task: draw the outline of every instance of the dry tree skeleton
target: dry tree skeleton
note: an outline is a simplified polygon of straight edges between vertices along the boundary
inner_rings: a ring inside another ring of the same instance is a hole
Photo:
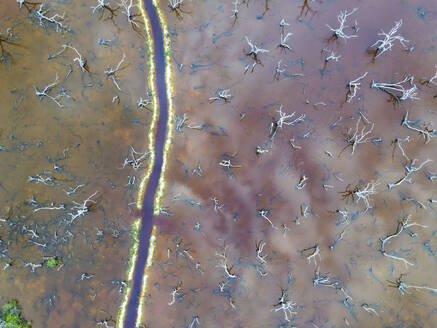
[[[428,159],[424,161],[418,166],[416,166],[418,159],[412,159],[414,160],[409,160],[407,164],[405,165],[404,166],[405,172],[404,176],[395,182],[393,183],[388,183],[388,189],[390,190],[395,187],[398,186],[404,182],[410,183],[411,185],[412,181],[410,175],[419,171],[423,168],[423,166],[432,161],[431,159]]]
[[[423,286],[405,284],[403,281],[403,276],[404,278],[405,274],[401,274],[397,279],[396,281],[391,281],[387,280],[388,284],[389,282],[389,287],[395,288],[399,290],[402,296],[405,294],[409,294],[408,289],[422,290],[426,290],[431,292],[432,293],[436,294],[437,292],[437,288],[432,288],[427,286],[421,285]]]
[[[50,56],[49,59],[51,59],[61,54],[68,48],[74,51],[77,55],[77,57],[73,59],[73,62],[77,62],[77,63],[79,67],[82,72],[88,72],[89,74],[89,68],[87,64],[87,60],[80,54],[78,50],[69,43],[63,45],[61,50],[53,56]]]
[[[366,118],[361,129],[360,126],[362,119],[363,115],[360,115],[357,120],[354,132],[350,129],[345,133],[347,145],[345,148],[343,148],[339,155],[340,156],[345,149],[352,146],[351,157],[355,152],[356,148],[359,144],[368,143],[372,141],[373,137],[369,135],[373,132],[374,127],[374,123],[370,123]]]
[[[327,23],[327,27],[333,32],[333,38],[337,39],[341,38],[345,40],[346,41],[351,38],[355,38],[359,36],[355,34],[347,34],[346,29],[351,29],[356,30],[352,27],[345,24],[348,17],[355,13],[358,9],[359,8],[355,8],[350,11],[344,10],[345,11],[340,11],[339,15],[337,17],[338,22],[341,23],[339,27],[334,29],[329,25]]]
[[[417,132],[421,135],[422,135],[425,141],[425,144],[429,143],[431,139],[437,135],[437,131],[431,128],[431,124],[423,124],[420,126],[418,125],[418,121],[413,121],[409,120],[409,112],[407,111],[401,125],[402,126],[411,130]]]
[[[323,287],[329,287],[342,292],[346,298],[346,300],[348,300],[352,299],[350,295],[347,293],[345,288],[341,280],[334,278],[329,275],[329,273],[322,273],[321,274],[319,266],[315,271],[315,275],[313,279],[313,286],[316,287],[320,286]]]
[[[186,113],[184,113],[182,117],[175,115],[175,127],[176,131],[181,132],[184,126],[187,122],[188,119]]]
[[[361,86],[361,80],[362,80],[367,76],[368,72],[365,72],[364,74],[357,78],[351,81],[347,84],[348,91],[347,96],[347,101],[349,104],[356,95],[358,89],[359,90]]]
[[[277,303],[273,305],[273,309],[271,311],[277,312],[279,311],[283,311],[285,321],[290,322],[293,317],[298,313],[294,311],[297,307],[295,302],[290,301],[287,290],[281,288],[281,296],[278,303]]]
[[[61,15],[57,13],[51,16],[48,16],[49,9],[44,9],[43,4],[41,4],[38,10],[32,10],[31,13],[34,18],[38,21],[39,21],[39,25],[44,28],[46,28],[48,24],[54,26],[56,31],[58,32],[65,29],[65,28],[62,23],[64,19],[65,15],[65,12]]]
[[[181,295],[179,293],[179,292],[182,286],[182,281],[179,281],[175,287],[173,288],[171,293],[172,299],[168,304],[170,306],[171,306],[176,302],[176,298]]]
[[[290,26],[290,25],[286,20],[285,18],[281,18],[281,20],[279,24],[279,25],[281,29],[282,33],[284,33],[284,29],[286,26]]]
[[[290,45],[288,44],[287,43],[288,38],[294,34],[290,32],[285,35],[282,33],[281,32],[280,38],[280,42],[277,47],[282,49],[281,50],[281,51],[285,51],[287,50],[291,51],[292,50]]]
[[[124,53],[121,59],[115,68],[107,68],[104,72],[107,78],[111,79],[116,87],[119,91],[122,91],[118,83],[118,79],[116,75],[120,70],[124,69],[124,66],[122,69],[121,67],[126,57]]]
[[[268,216],[267,215],[269,214],[270,210],[262,208],[261,209],[257,209],[258,215],[259,215],[270,224],[273,229],[278,230],[279,230],[279,228],[275,226]]]
[[[137,7],[138,5],[137,4],[133,4],[133,0],[120,0],[122,1],[118,4],[123,8],[122,12],[126,17],[132,28],[136,33],[142,37],[144,37],[142,33],[141,27],[144,23],[142,19],[140,18],[141,14],[137,12],[133,12],[133,8]]]
[[[74,188],[70,187],[70,190],[66,191],[68,190],[64,190],[64,191],[67,195],[68,196],[73,195],[71,194],[75,194],[78,189],[84,187],[85,185],[83,184],[81,184],[79,185]]]
[[[286,65],[283,70],[281,67],[282,60],[279,60],[275,68],[274,79],[275,80],[279,80],[281,73],[284,73],[286,70]]]
[[[233,14],[233,15],[229,17],[234,18],[232,26],[234,26],[238,18],[239,8],[238,9],[240,2],[239,4],[239,0],[235,0],[232,4],[234,5]]]
[[[307,259],[309,264],[312,261],[314,261],[314,264],[317,265],[317,256],[321,261],[320,249],[318,244],[317,244],[313,246],[302,250],[300,251],[302,255],[304,255]]]
[[[243,166],[241,165],[236,165],[232,164],[231,160],[227,159],[228,160],[223,160],[219,162],[219,165],[225,168],[226,169],[236,168],[240,168]]]
[[[409,142],[411,138],[408,136],[404,138],[395,138],[392,142],[393,148],[392,157],[394,160],[395,151],[397,146],[399,148],[403,157],[408,161],[410,161],[410,159],[406,154],[404,149],[403,148],[402,144],[405,142]]]
[[[305,175],[306,174],[302,175],[299,179],[298,183],[297,183],[295,188],[298,190],[302,190],[306,185],[306,182],[310,179]]]
[[[209,102],[210,104],[213,103],[218,100],[222,100],[223,102],[228,103],[231,101],[232,97],[232,96],[230,93],[230,89],[222,89],[224,90],[220,90],[217,92],[217,96],[211,97],[209,98]]]
[[[398,40],[402,46],[406,47],[405,43],[410,42],[400,35],[396,35],[398,30],[402,25],[403,21],[401,20],[395,22],[395,24],[389,32],[387,33],[382,30],[378,35],[385,38],[381,40],[377,40],[374,44],[369,47],[372,48],[376,48],[374,57],[376,58],[386,52],[391,50],[395,41]]]
[[[100,18],[101,20],[104,14],[106,10],[107,11],[109,15],[106,19],[110,19],[112,20],[116,14],[117,10],[121,7],[119,6],[112,8],[109,2],[105,0],[97,0],[97,4],[95,6],[91,6],[91,10],[92,8],[94,10],[92,12],[94,16],[95,11],[100,12],[99,20]]]
[[[148,96],[144,98],[140,97],[137,101],[137,108],[141,109],[145,109],[151,112],[152,112],[152,108],[151,110],[150,105],[152,105],[152,100],[150,99],[150,95],[146,95]]]
[[[414,76],[406,76],[403,80],[394,83],[390,83],[378,82],[372,81],[371,86],[373,88],[375,88],[385,92],[391,96],[397,102],[403,101],[409,99],[418,100],[417,96],[417,92],[418,88],[414,82]]]
[[[185,0],[168,0],[169,4],[168,5],[171,11],[175,13],[175,14],[179,20],[182,20],[183,18],[181,13],[190,13],[188,12],[183,10],[181,7],[184,1]]]
[[[342,57],[341,55],[337,55],[333,50],[331,50],[324,48],[323,50],[322,48],[322,53],[325,52],[329,53],[329,56],[325,57],[324,62],[325,60],[325,64],[326,63],[330,61],[333,61],[338,62],[338,60]]]
[[[257,258],[260,262],[263,265],[267,263],[266,259],[267,257],[267,255],[261,255],[261,254],[263,251],[266,244],[265,242],[261,240],[261,241],[255,243],[256,247],[256,256]]]
[[[227,248],[225,244],[222,248],[221,246],[220,252],[216,252],[216,256],[220,258],[220,262],[218,266],[217,264],[217,267],[223,268],[227,278],[237,278],[237,275],[232,272],[234,266],[227,263],[228,260],[227,255]]]
[[[370,196],[377,193],[376,188],[380,183],[377,181],[372,181],[364,185],[357,184],[352,190],[350,184],[346,187],[345,191],[339,193],[347,203],[350,199],[354,202],[359,202],[360,200],[364,203],[366,207],[365,212],[371,208],[370,203]]]
[[[409,266],[408,265],[412,266],[415,265],[404,258],[387,253],[385,249],[386,243],[390,241],[392,239],[399,236],[403,231],[408,231],[409,233],[409,228],[414,226],[418,226],[423,228],[427,228],[427,226],[422,225],[415,222],[411,222],[411,215],[406,216],[408,217],[403,218],[400,220],[398,222],[397,228],[395,233],[391,234],[384,238],[380,238],[381,245],[379,251],[385,256],[395,260],[398,260],[404,263],[407,268]],[[411,233],[412,237],[414,237],[417,235],[415,233]]]
[[[46,97],[54,102],[57,106],[61,108],[65,107],[58,101],[60,94],[55,97],[52,96],[48,93],[52,90],[59,84],[58,74],[56,72],[56,77],[54,81],[51,83],[45,86],[44,89],[40,90],[35,86],[34,87],[35,95],[40,98],[41,101],[44,97]]]
[[[296,112],[292,112],[291,114],[284,113],[282,110],[283,105],[280,105],[280,109],[276,111],[279,113],[280,117],[276,121],[273,117],[270,128],[270,139],[272,142],[277,133],[277,131],[283,127],[283,125],[290,126],[294,126],[304,121],[306,116],[305,114],[300,114],[300,116],[296,118],[295,117]]]
[[[71,208],[77,212],[75,213],[68,213],[69,216],[70,214],[71,219],[70,223],[73,223],[76,218],[86,215],[90,210],[90,209],[91,204],[96,204],[96,201],[92,199],[97,193],[97,191],[96,191],[80,204],[74,201],[72,202],[76,205]],[[90,204],[87,203],[92,203]]]
[[[137,170],[142,167],[143,161],[144,161],[149,158],[150,153],[148,152],[141,153],[136,151],[133,146],[129,146],[129,152],[128,156],[126,156],[125,160],[121,168],[119,169],[123,169],[127,166],[131,166],[135,170]],[[136,156],[139,155],[138,157]]]
[[[266,53],[270,51],[265,49],[260,48],[246,36],[245,37],[246,41],[250,47],[250,50],[246,52],[246,56],[250,57],[254,62],[253,61],[251,72],[253,72],[256,65],[258,64],[262,66],[263,66],[260,59],[259,58],[259,54],[262,53]]]
[[[210,198],[214,203],[214,211],[217,212],[221,210],[224,206],[224,204],[221,204],[217,198],[215,197]]]

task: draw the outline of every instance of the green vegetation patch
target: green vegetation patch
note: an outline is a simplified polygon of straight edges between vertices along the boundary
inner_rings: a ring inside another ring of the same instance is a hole
[[[47,266],[51,268],[53,268],[63,263],[63,261],[62,257],[54,257],[50,258],[47,262]]]
[[[32,327],[31,323],[26,321],[21,315],[21,309],[16,300],[10,300],[1,307],[0,318],[0,328],[17,328]]]

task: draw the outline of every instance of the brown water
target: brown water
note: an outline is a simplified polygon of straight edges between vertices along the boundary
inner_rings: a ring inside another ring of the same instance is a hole
[[[411,121],[435,122],[437,86],[419,84],[420,78],[430,79],[435,73],[436,20],[437,6],[430,1],[307,1],[308,7],[300,8],[303,1],[269,1],[267,13],[264,0],[253,0],[241,5],[234,27],[232,1],[184,1],[181,21],[161,0],[172,38],[176,115],[189,117],[181,133],[176,131],[170,156],[164,204],[172,215],[159,217],[156,254],[150,274],[143,320],[148,327],[433,327],[437,319],[437,293],[409,288],[406,295],[388,285],[402,274],[404,284],[435,288],[437,216],[430,198],[435,198],[435,184],[426,175],[436,171],[435,139],[426,144],[421,135],[400,125],[407,110]],[[29,18],[27,10],[8,0],[0,8],[2,36],[10,26],[20,47],[5,44],[9,59],[1,64],[0,177],[1,218],[9,220],[0,223],[0,282],[0,302],[16,297],[23,306],[24,316],[37,327],[93,327],[101,320],[115,318],[121,301],[120,282],[126,279],[130,224],[137,214],[133,211],[137,187],[126,186],[129,176],[141,177],[142,171],[122,166],[130,144],[144,153],[150,112],[137,108],[137,99],[145,96],[147,71],[144,39],[133,31],[120,9],[113,22],[91,14],[95,1],[51,1],[52,12],[65,12],[65,24],[71,31],[45,30]],[[385,93],[369,87],[372,80],[380,82],[400,81],[407,75],[415,75],[420,100],[407,100],[395,105]],[[398,31],[416,47],[410,53],[396,41],[392,50],[373,60],[367,48],[376,41],[381,28],[387,31],[402,17],[404,23]],[[338,11],[360,7],[347,21],[352,25],[356,19],[360,27],[357,39],[328,41],[332,34],[326,25],[337,27]],[[411,137],[401,145],[410,159],[418,158],[417,166],[427,159],[435,160],[411,175],[411,181],[388,190],[387,185],[403,178],[405,160],[398,147],[393,155],[393,139]],[[353,155],[343,134],[354,130],[361,111],[374,126],[369,142],[358,144]],[[411,265],[381,255],[379,239],[396,232],[399,219],[408,215],[421,226],[409,228],[418,234],[414,239],[405,231],[385,244],[385,251],[415,264]],[[272,144],[268,143],[271,119],[277,120],[280,103],[286,113],[306,114],[304,122],[279,129]],[[370,196],[370,210],[363,201],[344,201],[339,193],[377,179],[376,194]],[[61,97],[62,109],[47,97],[40,101],[34,91],[52,82],[58,71],[60,83],[49,95],[55,96],[61,85],[74,99]],[[89,213],[66,225],[74,201],[81,203],[97,190],[96,202]],[[259,55],[262,64],[244,74],[245,66],[253,62],[247,55],[245,36],[270,52]],[[91,74],[81,72],[71,49],[49,61],[47,56],[56,54],[69,41],[87,60]],[[118,74],[121,93],[103,71],[116,66],[125,52],[127,67]],[[45,256],[62,256],[65,264],[59,269],[25,267],[26,263],[42,264]],[[345,103],[347,83],[368,72],[351,103]],[[291,24],[283,29],[294,34],[287,40],[293,51],[279,50],[281,17]],[[328,274],[339,289],[312,285],[316,269]],[[289,300],[296,303],[286,321],[279,304],[282,289],[287,289]],[[219,89],[230,89],[231,103],[208,101]],[[28,177],[43,173],[55,179],[53,186],[28,181]],[[219,254],[226,243],[226,260],[236,277],[227,279]],[[343,57],[325,64],[324,47],[334,51]],[[256,255],[256,243],[266,242],[261,256],[267,255],[265,265]],[[277,80],[273,77],[278,60],[288,67]],[[66,210],[33,210],[63,203]],[[336,209],[349,211],[349,223],[345,223]],[[218,164],[227,159],[237,166],[228,170]],[[318,245],[321,256],[307,259],[315,249],[304,250]],[[295,188],[303,175],[309,178],[301,190]],[[69,196],[62,190],[86,184]],[[267,209],[270,223],[259,214],[258,209]],[[256,145],[263,146],[270,151],[256,155]],[[172,305],[172,290],[182,281]],[[111,40],[110,46],[99,45],[98,39]],[[224,206],[214,211],[214,197]],[[202,176],[191,172],[200,164]],[[202,130],[189,128],[194,126],[208,124]],[[23,226],[41,236],[34,238]],[[33,206],[29,200],[33,197],[39,203]],[[83,272],[92,278],[80,280]],[[64,82],[71,64],[73,71]],[[290,146],[291,137],[299,150]],[[14,265],[1,271],[7,262]]]
[[[151,115],[147,110],[137,107],[137,99],[146,97],[147,58],[144,39],[134,32],[120,8],[113,20],[99,19],[99,13],[91,14],[96,1],[51,1],[49,15],[65,12],[64,26],[68,29],[57,32],[50,24],[46,30],[33,21],[24,7],[20,10],[15,1],[7,0],[0,5],[1,34],[10,26],[19,46],[4,45],[9,55],[0,66],[1,101],[0,138],[1,151],[0,182],[1,218],[8,218],[7,222],[0,222],[1,249],[0,287],[1,303],[15,297],[22,305],[25,317],[32,322],[34,327],[92,327],[104,319],[116,318],[121,299],[130,246],[129,233],[132,221],[138,216],[134,213],[137,187],[143,172],[141,168],[135,171],[131,166],[122,167],[131,145],[139,152],[146,152],[146,136]],[[60,108],[51,100],[46,97],[41,100],[35,95],[34,86],[41,90],[55,80],[57,72],[59,77],[59,84],[47,94],[54,97],[64,88],[71,98],[61,96],[58,100],[64,107]],[[95,202],[87,214],[77,218],[70,224],[72,218],[66,213],[75,213],[73,201],[81,203],[96,191]],[[32,272],[27,263],[41,264],[47,256],[63,256],[64,264],[59,270],[48,268],[46,264]],[[48,60],[48,56],[58,53],[68,41],[87,61],[89,72],[81,72],[74,50],[68,49],[58,57]],[[126,58],[117,76],[120,92],[111,79],[107,79],[104,71],[117,66],[124,53]],[[48,185],[28,181],[28,177],[39,175],[55,179]],[[65,210],[34,210],[43,206],[58,207],[65,203]],[[69,196],[64,192],[79,185],[85,185]],[[38,237],[23,229],[24,225],[37,233]],[[5,263],[14,264],[3,271]],[[33,197],[37,203],[32,205],[29,200]],[[107,41],[106,45],[99,43],[99,39]],[[137,178],[129,180],[128,176]]]
[[[407,110],[411,120],[430,124],[436,119],[435,102],[436,86],[418,84],[421,78],[429,79],[435,74],[436,6],[430,2],[406,1],[339,1],[307,2],[311,9],[299,16],[301,2],[269,1],[266,14],[264,1],[252,1],[239,7],[238,19],[233,27],[233,6],[231,1],[194,1],[183,3],[182,21],[162,3],[171,33],[175,68],[183,64],[174,74],[176,114],[189,118],[184,128],[175,134],[168,173],[168,185],[164,204],[173,215],[158,219],[159,230],[155,261],[150,271],[148,296],[145,304],[144,324],[153,327],[432,327],[436,321],[437,295],[428,290],[408,288],[404,296],[397,288],[390,288],[387,280],[396,281],[400,274],[407,274],[401,280],[408,285],[437,287],[434,277],[437,224],[435,210],[429,199],[435,197],[434,184],[426,175],[435,170],[435,140],[425,144],[422,136],[400,125]],[[370,88],[371,81],[386,82],[402,80],[406,75],[415,75],[420,100],[407,100],[395,105],[385,93]],[[406,51],[397,41],[391,50],[373,60],[367,49],[376,41],[381,28],[388,32],[397,20],[403,18],[403,24],[398,33],[408,39],[414,51]],[[337,28],[337,15],[342,10],[360,7],[348,20],[351,26],[357,19],[359,28],[357,39],[328,41],[332,35],[326,24]],[[412,184],[404,183],[389,190],[386,185],[403,178],[405,160],[399,148],[393,153],[393,139],[411,137],[411,141],[402,144],[408,158],[417,158],[416,168],[427,159],[433,160],[411,176]],[[306,114],[304,122],[278,130],[272,145],[267,144],[272,117],[277,121],[280,103],[286,113]],[[395,233],[399,219],[409,215],[412,221],[428,227],[413,226],[408,229],[418,234],[414,239],[405,231],[385,244],[386,254],[401,257],[415,265],[405,265],[402,261],[383,256],[379,239]],[[361,184],[361,189],[373,180],[378,182],[368,212],[363,201],[345,201],[339,193]],[[362,117],[359,129],[366,126],[360,112],[375,125],[367,143],[359,143],[352,155],[344,134],[354,132],[358,117]],[[245,66],[254,62],[245,54],[249,49],[244,36],[270,52],[260,54],[261,64],[244,74]],[[352,103],[346,103],[347,83],[368,72]],[[279,50],[281,17],[290,24],[283,31],[294,33],[287,42],[293,51]],[[329,275],[337,288],[312,285],[316,268]],[[207,103],[219,89],[229,89],[233,97],[229,103],[219,102]],[[281,288],[288,290],[289,301],[297,303],[289,309],[287,322],[280,304]],[[265,241],[265,265],[256,256],[256,242]],[[330,53],[320,53],[325,47],[342,56],[338,61],[323,62]],[[231,277],[223,269],[221,251],[225,242],[227,265],[232,266]],[[273,79],[278,60],[288,67],[278,80]],[[218,163],[229,158],[236,167],[227,170]],[[344,223],[338,210],[348,210],[350,223]],[[301,190],[295,188],[303,174],[309,179]],[[258,209],[267,209],[270,223],[259,215]],[[256,145],[264,146],[270,151],[256,155]],[[203,172],[201,177],[191,172],[199,163]],[[317,244],[321,255],[309,259]],[[224,206],[214,211],[214,197]],[[208,124],[201,130],[188,128],[203,124]],[[290,138],[299,149],[291,147]],[[175,302],[172,294],[176,287]]]

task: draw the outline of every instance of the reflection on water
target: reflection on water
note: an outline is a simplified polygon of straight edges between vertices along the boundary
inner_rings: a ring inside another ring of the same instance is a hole
[[[162,2],[171,34],[176,105],[175,134],[167,176],[168,184],[163,202],[165,213],[156,220],[158,233],[154,263],[149,272],[149,285],[144,307],[144,324],[151,327],[325,327],[409,326],[432,327],[436,319],[437,285],[434,278],[437,224],[434,203],[435,143],[432,122],[436,120],[434,105],[437,88],[431,78],[435,74],[436,6],[428,2],[406,1],[297,1],[255,1],[184,1],[175,11]],[[387,43],[381,29],[385,31],[392,47]]]
[[[4,50],[0,67],[1,84],[0,157],[1,242],[0,303],[12,298],[19,300],[25,317],[32,321],[34,327],[91,327],[102,321],[116,318],[125,284],[130,242],[129,231],[136,216],[135,207],[137,187],[147,162],[146,137],[151,116],[148,110],[146,50],[141,24],[135,32],[123,11],[115,2],[104,8],[90,8],[97,5],[98,1],[49,1],[42,7],[24,1],[21,10],[17,2],[7,0],[0,6],[1,37],[13,43],[2,42]]]

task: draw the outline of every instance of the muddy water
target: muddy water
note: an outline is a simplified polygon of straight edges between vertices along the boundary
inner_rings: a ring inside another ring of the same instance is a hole
[[[63,28],[58,31],[50,22],[44,29],[35,18],[24,6],[20,9],[16,2],[7,0],[0,7],[1,34],[5,37],[7,28],[12,28],[10,39],[19,46],[3,43],[6,52],[0,66],[1,104],[0,143],[1,147],[0,184],[0,234],[1,238],[0,303],[15,297],[22,304],[24,316],[36,327],[91,327],[104,320],[113,326],[121,300],[129,255],[131,222],[140,214],[135,212],[137,186],[143,173],[145,162],[136,170],[130,165],[123,166],[131,145],[139,153],[146,152],[146,136],[151,118],[150,111],[137,105],[138,99],[147,97],[147,57],[144,37],[134,31],[119,7],[113,20],[108,19],[109,11],[105,10],[101,19],[99,10],[93,11],[96,1],[51,1],[45,4],[51,9],[46,16],[64,13]],[[34,86],[40,91],[55,80],[58,74],[58,84],[48,92],[63,108],[47,97],[40,99],[35,94]],[[88,212],[73,219],[78,210],[76,201],[79,205],[96,192]],[[75,58],[79,57],[71,47],[57,55],[67,43],[76,49],[87,62],[87,69],[83,73]],[[47,259],[54,256],[63,257],[63,266],[47,267]],[[115,76],[115,82],[103,72],[115,68],[125,54],[125,58]],[[29,176],[38,176],[46,182],[29,181]],[[59,208],[38,210],[42,207]],[[78,186],[75,192],[67,193]],[[33,273],[30,263],[35,265]]]
[[[431,129],[436,118],[435,99],[437,86],[419,82],[431,78],[435,74],[436,19],[437,7],[430,2],[408,1],[322,1],[295,2],[268,1],[268,11],[264,1],[247,1],[239,6],[238,17],[233,26],[233,4],[229,1],[186,1],[177,13],[162,3],[172,37],[176,114],[188,119],[173,140],[164,207],[172,215],[158,217],[155,222],[158,228],[156,255],[149,273],[149,286],[144,311],[144,325],[152,327],[385,327],[433,327],[437,319],[436,268],[436,239],[435,184],[432,177],[436,169],[435,139],[426,142],[422,135],[400,124],[408,111],[410,126]],[[419,99],[409,99],[396,103],[385,93],[370,87],[371,82],[398,82],[408,75],[414,75]],[[396,41],[391,50],[375,58],[367,49],[378,40],[380,29],[388,32],[399,18],[404,22],[397,33],[411,41],[404,47]],[[346,21],[349,26],[359,23],[349,34],[357,33],[357,38],[335,40],[326,24],[336,28],[338,12],[360,8]],[[271,142],[271,121],[278,121],[280,104],[284,113],[305,116],[303,121],[279,128]],[[246,55],[249,49],[245,36],[268,51],[257,58],[262,62],[251,71],[253,59]],[[347,103],[347,84],[366,73],[355,96]],[[287,21],[283,33],[293,32],[287,41],[292,50],[278,48],[282,28],[278,25],[283,17]],[[412,180],[387,188],[403,177],[410,159],[418,171],[406,176]],[[208,100],[223,89],[230,89],[230,102]],[[357,141],[355,150],[349,142],[356,131],[370,132]],[[329,53],[321,49],[333,50],[341,58],[325,63]],[[398,221],[411,216],[400,233]],[[275,69],[279,60],[284,71],[275,77]],[[374,190],[365,198],[359,198],[367,188]],[[256,154],[257,144],[267,151]],[[392,235],[383,245],[379,240]],[[234,166],[226,167],[226,159]]]

